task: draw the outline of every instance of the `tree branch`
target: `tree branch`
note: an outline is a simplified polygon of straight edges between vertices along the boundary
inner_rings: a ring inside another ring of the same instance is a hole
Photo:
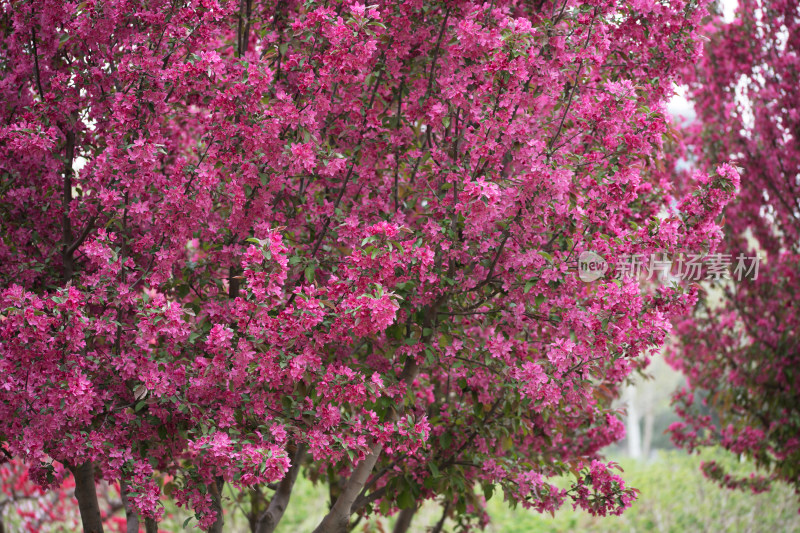
[[[41,83],[41,78],[39,65],[38,58],[38,53],[37,49],[36,40],[35,28],[31,28],[32,43],[34,59],[34,75],[37,87],[40,97],[44,102],[44,92]]]

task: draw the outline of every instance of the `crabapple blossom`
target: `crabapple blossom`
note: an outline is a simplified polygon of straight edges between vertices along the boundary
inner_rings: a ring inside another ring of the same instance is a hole
[[[681,66],[698,60],[697,32],[707,12],[703,1],[566,0],[562,1],[381,0],[369,5],[351,1],[102,0],[79,2],[13,0],[2,4],[0,166],[0,445],[33,469],[56,462],[71,470],[85,532],[103,530],[94,484],[99,478],[129,486],[131,517],[159,520],[165,498],[192,509],[200,528],[222,531],[225,485],[254,493],[250,524],[254,531],[272,531],[282,516],[298,474],[329,486],[332,506],[316,531],[342,532],[354,515],[412,513],[420,501],[436,499],[461,529],[485,525],[484,499],[502,488],[505,498],[545,513],[571,503],[596,514],[619,514],[635,495],[602,459],[601,448],[624,435],[612,403],[620,385],[665,339],[672,318],[685,312],[696,298],[696,289],[607,276],[587,284],[576,276],[576,256],[585,249],[611,260],[629,254],[704,252],[719,241],[718,215],[737,189],[735,172],[710,170],[683,189],[659,168],[669,128],[664,109]],[[571,476],[570,489],[558,489],[552,478]]]

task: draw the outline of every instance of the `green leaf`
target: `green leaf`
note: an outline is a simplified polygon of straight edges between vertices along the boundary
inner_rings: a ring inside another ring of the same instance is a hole
[[[410,491],[406,490],[401,492],[397,500],[398,506],[402,509],[407,509],[413,507],[415,502],[414,498]]]
[[[431,365],[435,363],[436,361],[436,356],[434,352],[429,348],[426,347],[425,350],[426,359],[426,363]]]
[[[525,284],[524,289],[524,294],[527,294],[536,283],[536,280],[530,280]]]
[[[392,338],[399,340],[403,339],[404,335],[404,325],[394,323],[386,329],[386,336]]]
[[[314,280],[314,276],[316,268],[316,265],[311,264],[306,267],[304,272],[305,278],[308,283],[312,283]]]
[[[387,516],[389,512],[390,508],[390,504],[388,500],[384,499],[385,500],[382,500],[379,507],[381,515]]]

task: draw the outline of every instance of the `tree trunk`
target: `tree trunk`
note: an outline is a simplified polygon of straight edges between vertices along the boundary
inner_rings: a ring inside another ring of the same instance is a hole
[[[71,468],[75,481],[75,496],[78,501],[82,524],[84,533],[103,533],[103,526],[97,498],[93,464],[89,461],[81,465]]]
[[[299,472],[301,464],[306,452],[306,445],[300,444],[297,448],[292,464],[284,477],[279,484],[277,489],[271,500],[267,509],[263,515],[259,518],[257,533],[273,533],[288,506],[293,488]]]
[[[343,533],[347,531],[353,505],[367,481],[383,449],[383,445],[376,442],[370,447],[370,452],[355,468],[329,513],[322,520],[313,533]],[[415,378],[420,370],[412,356],[409,356],[398,379],[409,385]],[[400,412],[395,410],[393,421],[399,420]]]
[[[412,507],[404,509],[399,513],[397,521],[393,529],[393,533],[405,533],[407,532],[416,513],[418,509],[417,505],[412,506]]]
[[[257,533],[260,522],[260,518],[265,511],[266,503],[264,496],[260,487],[258,486],[252,489],[250,493],[250,510],[247,516],[249,527],[251,533]]]
[[[65,147],[62,187],[62,236],[61,251],[63,267],[63,278],[66,286],[70,283],[74,274],[74,252],[80,244],[81,238],[74,242],[70,217],[70,208],[73,197],[72,190],[73,161],[75,156],[76,136],[70,125],[65,126],[59,125],[66,138]],[[78,501],[84,533],[103,533],[103,528],[96,491],[93,465],[90,460],[80,465],[70,468],[76,483],[74,495]],[[73,125],[77,118],[77,112],[72,113]],[[92,226],[87,221],[86,235]]]
[[[72,194],[72,182],[73,164],[76,138],[74,132],[70,131],[64,131],[66,139],[65,150],[65,160],[63,174],[62,197],[62,252],[63,276],[66,282],[70,282],[74,274],[73,253],[74,255],[72,229],[70,217],[70,208],[73,197]]]
[[[330,511],[322,520],[313,533],[343,533],[347,531],[354,503],[364,487],[383,449],[383,445],[377,442],[370,447],[370,453],[355,467],[342,492]],[[426,310],[422,326],[431,330],[427,335],[423,335],[420,340],[423,344],[428,343],[434,338],[436,328],[435,323],[438,308],[444,297],[440,297],[431,307]],[[419,368],[413,356],[408,355],[403,368],[398,377],[398,381],[405,383],[407,387],[411,385],[419,373]],[[404,409],[402,402],[390,418],[393,422],[399,419]]]
[[[449,501],[444,504],[443,509],[442,515],[440,519],[431,531],[431,533],[441,533],[449,511],[450,505]]]
[[[209,533],[221,533],[223,529],[224,519],[222,505],[222,493],[224,485],[224,479],[221,477],[217,477],[215,483],[210,486],[212,497],[212,507],[216,514],[216,519],[212,526],[208,529]]]
[[[158,526],[156,520],[151,518],[146,518],[145,521],[145,529],[146,533],[158,533]]]
[[[352,506],[365,484],[378,459],[383,448],[382,444],[376,443],[370,449],[370,453],[355,467],[342,492],[330,511],[314,531],[314,533],[341,533],[346,532],[352,510]]]
[[[222,494],[224,486],[224,477],[218,476],[215,481],[209,487],[212,498],[212,508],[216,514],[216,520],[209,529],[209,533],[222,533],[224,522],[224,518],[222,506]],[[239,271],[238,267],[233,265],[229,267],[229,280],[228,297],[232,300],[238,297],[240,289],[240,283],[237,277]]]
[[[128,490],[127,482],[122,478],[120,481],[120,494],[123,506],[126,516],[126,533],[139,533],[139,519],[137,514],[133,509],[127,496]]]

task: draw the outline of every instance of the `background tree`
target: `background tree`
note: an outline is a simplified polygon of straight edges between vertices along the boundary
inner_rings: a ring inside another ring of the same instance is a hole
[[[79,511],[73,500],[74,481],[64,467],[60,465],[54,472],[54,480],[32,479],[30,470],[20,461],[16,459],[0,463],[0,531],[7,533],[16,532],[35,533],[51,531],[74,531],[79,527],[80,521]],[[125,532],[127,524],[125,517],[114,515],[125,506],[116,488],[104,483],[97,486],[101,515],[105,527],[112,532]]]
[[[705,445],[716,445],[753,460],[766,473],[743,479],[730,476],[718,463],[704,464],[705,473],[726,486],[765,490],[773,479],[784,480],[800,490],[800,415],[798,397],[800,386],[797,304],[800,242],[800,61],[800,21],[797,2],[740,0],[733,22],[724,23],[717,17],[703,32],[711,36],[701,60],[688,69],[688,93],[697,113],[697,121],[686,128],[686,158],[699,167],[733,159],[743,170],[742,190],[734,206],[727,210],[724,245],[720,250],[736,265],[738,256],[762,255],[758,270],[739,280],[712,282],[712,290],[700,301],[693,318],[678,323],[681,345],[672,362],[687,375],[688,386],[673,398],[683,422],[672,425],[673,440],[689,450]]]
[[[316,531],[345,531],[360,514],[402,512],[407,525],[421,500],[436,498],[461,527],[486,523],[482,500],[501,487],[509,500],[550,513],[567,501],[596,514],[621,513],[635,496],[599,452],[625,432],[611,405],[619,384],[664,340],[672,319],[694,301],[693,289],[659,287],[627,277],[584,283],[573,272],[578,252],[591,249],[616,262],[632,254],[693,252],[713,247],[719,233],[715,221],[739,181],[730,166],[700,176],[684,199],[670,196],[668,177],[655,166],[668,130],[663,111],[677,67],[696,59],[695,32],[706,10],[695,2],[381,2],[368,6],[351,2],[168,0],[67,3],[7,2],[2,6],[2,70],[0,298],[0,437],[7,452],[25,460],[39,477],[55,481],[58,463],[72,471],[85,532],[103,531],[95,479],[120,480],[130,506],[154,529],[163,496],[194,510],[201,528],[222,530],[225,484],[254,492],[251,528],[270,532],[281,518],[298,472],[329,485],[331,509]],[[556,488],[548,479],[566,474],[574,479],[569,489]],[[275,490],[268,502],[259,493],[266,486]]]

